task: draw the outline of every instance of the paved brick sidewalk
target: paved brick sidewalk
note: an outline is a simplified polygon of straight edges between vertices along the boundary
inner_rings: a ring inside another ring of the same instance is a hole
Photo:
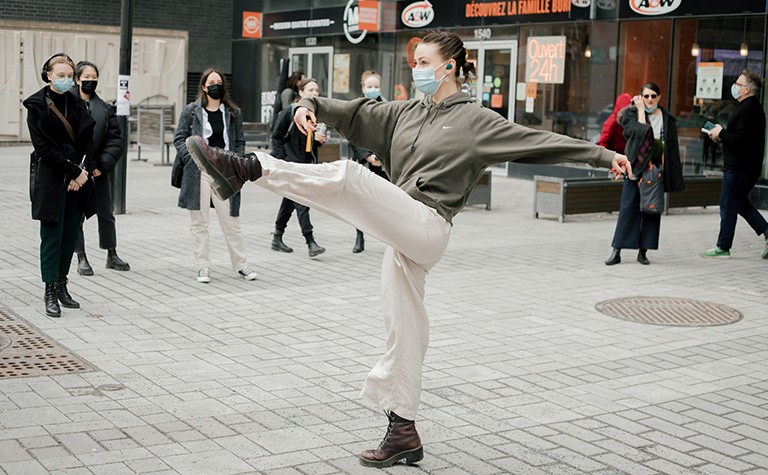
[[[188,213],[176,207],[176,192],[168,185],[169,169],[134,161],[129,162],[128,213],[118,217],[118,251],[133,267],[127,274],[104,269],[104,252],[97,249],[96,221],[86,222],[86,242],[95,277],[72,275],[70,289],[83,309],[64,310],[61,320],[44,317],[38,266],[38,225],[29,218],[26,171],[29,147],[0,147],[3,172],[0,176],[0,304],[96,368],[92,372],[0,380],[0,473],[17,474],[289,474],[378,473],[358,465],[356,453],[378,443],[385,430],[385,415],[357,396],[364,376],[381,352],[383,333],[379,312],[378,271],[384,246],[370,238],[364,253],[353,256],[354,228],[314,212],[317,241],[329,250],[317,260],[308,258],[294,217],[285,238],[297,251],[289,255],[269,250],[270,233],[280,199],[251,184],[244,192],[242,220],[251,261],[259,271],[258,281],[244,282],[231,271],[222,236],[212,213],[212,284],[198,284],[191,251]],[[731,261],[705,261],[696,254],[714,243],[719,218],[716,210],[687,210],[662,218],[661,251],[648,253],[653,265],[641,267],[627,251],[623,265],[605,267],[615,215],[576,217],[565,223],[532,219],[532,183],[494,176],[492,212],[473,206],[458,216],[447,255],[428,277],[427,299],[433,334],[425,368],[423,401],[417,425],[425,445],[425,457],[418,467],[393,467],[387,473],[486,474],[768,474],[768,263],[759,258],[760,242],[740,221]],[[745,315],[737,324],[713,327],[665,327],[626,322],[596,312],[595,303],[606,299],[640,295],[699,299],[731,306]]]

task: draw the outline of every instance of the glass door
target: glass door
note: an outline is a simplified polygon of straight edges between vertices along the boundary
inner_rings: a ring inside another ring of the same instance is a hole
[[[510,121],[514,121],[515,95],[515,84],[517,61],[517,40],[512,40],[498,41],[470,42],[465,43],[469,56],[469,60],[475,62],[477,70],[477,80],[468,82],[469,93],[473,99],[488,108],[498,113]]]
[[[332,65],[333,47],[300,47],[300,48],[289,48],[289,56],[291,60],[290,67],[290,71],[302,70],[307,77],[316,79],[319,87],[320,95],[324,97],[332,97],[332,79],[333,74]]]

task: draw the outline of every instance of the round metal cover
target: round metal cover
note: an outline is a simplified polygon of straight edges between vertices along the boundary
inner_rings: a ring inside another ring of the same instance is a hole
[[[739,311],[721,304],[680,298],[656,297],[641,297],[619,298],[597,303],[595,309],[606,315],[628,321],[649,324],[671,326],[713,326],[729,324],[740,320],[743,316]]]

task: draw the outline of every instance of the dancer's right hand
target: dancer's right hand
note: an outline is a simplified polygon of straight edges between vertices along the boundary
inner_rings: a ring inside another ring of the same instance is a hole
[[[314,113],[305,107],[297,107],[295,111],[294,117],[294,121],[296,125],[301,132],[306,135],[308,130],[316,130],[317,121]]]

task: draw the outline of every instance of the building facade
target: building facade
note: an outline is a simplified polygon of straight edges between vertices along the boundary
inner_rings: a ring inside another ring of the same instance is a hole
[[[638,94],[642,85],[650,80],[662,87],[662,105],[678,118],[681,154],[686,174],[708,173],[722,166],[722,151],[705,143],[700,127],[708,120],[726,123],[736,106],[728,90],[743,69],[766,76],[766,0],[721,1],[717,0],[572,0],[460,1],[428,0],[373,1],[357,0],[309,0],[281,1],[235,0],[233,12],[233,79],[237,99],[246,106],[249,121],[268,122],[277,85],[281,58],[290,58],[290,70],[301,70],[318,80],[322,96],[347,99],[361,96],[359,77],[364,70],[375,69],[383,75],[383,94],[388,100],[419,97],[411,81],[412,54],[421,37],[431,30],[450,30],[462,37],[479,72],[477,80],[468,83],[466,90],[476,100],[514,122],[587,140],[596,140],[603,120],[610,112],[616,96],[623,92]]]

